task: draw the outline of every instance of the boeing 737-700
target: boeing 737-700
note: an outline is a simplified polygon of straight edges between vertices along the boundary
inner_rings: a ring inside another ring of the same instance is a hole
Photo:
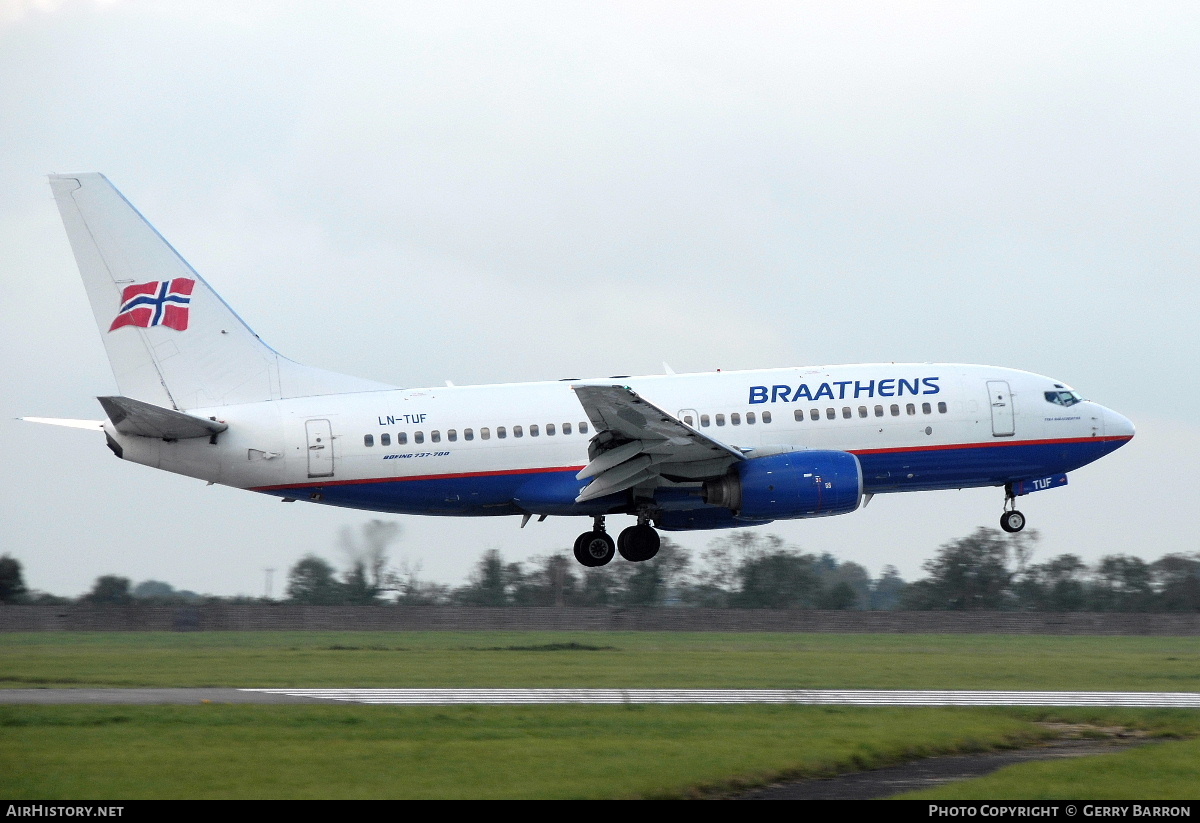
[[[119,459],[281,498],[381,512],[452,516],[589,517],[593,526],[575,540],[574,555],[584,566],[602,566],[619,553],[628,561],[647,561],[659,551],[659,530],[718,529],[853,512],[879,493],[992,486],[1004,489],[1001,528],[1014,533],[1026,525],[1015,498],[1066,484],[1068,473],[1107,455],[1134,437],[1132,422],[1054,379],[1009,368],[939,363],[842,365],[435,388],[403,388],[308,367],[287,359],[266,345],[100,173],[52,175],[49,179],[121,394],[99,398],[104,421],[32,420],[99,429]],[[614,541],[604,527],[610,514],[636,518]]]

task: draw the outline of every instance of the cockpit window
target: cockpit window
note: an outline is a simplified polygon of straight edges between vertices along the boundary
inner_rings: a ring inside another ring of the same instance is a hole
[[[1083,401],[1083,399],[1077,392],[1066,390],[1059,391],[1048,391],[1044,393],[1044,397],[1048,402],[1064,406],[1071,406]]]

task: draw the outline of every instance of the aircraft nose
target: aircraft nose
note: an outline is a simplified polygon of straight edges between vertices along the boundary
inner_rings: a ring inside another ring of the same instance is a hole
[[[1110,409],[1105,408],[1104,412],[1105,424],[1105,435],[1111,437],[1117,437],[1132,438],[1135,433],[1135,427],[1132,421],[1120,414]]]

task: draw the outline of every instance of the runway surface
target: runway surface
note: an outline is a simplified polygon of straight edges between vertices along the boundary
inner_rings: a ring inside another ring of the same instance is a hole
[[[887,706],[1036,706],[1200,708],[1200,693],[1177,692],[937,691],[894,690],[646,689],[248,689],[225,688],[133,689],[79,689],[0,689],[0,704],[185,704],[206,703],[311,704],[334,702],[376,705],[546,705],[569,704],[615,705],[626,704],[769,704]]]

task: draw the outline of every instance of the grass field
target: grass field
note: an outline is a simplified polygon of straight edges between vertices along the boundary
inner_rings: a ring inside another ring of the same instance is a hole
[[[162,687],[185,686],[294,687],[504,687],[899,688],[1200,691],[1200,638],[961,635],[883,635],[560,632],[328,632],[239,633],[44,633],[0,634],[0,687]]]
[[[717,794],[783,777],[856,770],[926,755],[1028,744],[1049,733],[1039,720],[1149,729],[1153,734],[1182,738],[1200,735],[1200,712],[1156,710],[937,709],[770,706],[495,707],[275,706],[0,707],[0,796],[16,798],[259,797],[674,797]],[[1070,689],[1200,691],[1200,638],[626,633],[336,633],[49,633],[0,635],[0,685],[8,687],[169,686],[310,687],[590,687]],[[1011,783],[972,781],[954,787],[975,797],[1111,797],[1199,796],[1200,747],[1182,740],[1167,757],[1155,746],[1108,757],[1093,783],[1083,779],[1093,761],[1016,766],[986,780],[999,782],[1016,769],[1024,770]]]
[[[1030,724],[986,710],[793,708],[768,706],[728,707],[494,707],[210,706],[0,708],[0,795],[9,798],[411,798],[415,797],[540,798],[672,797],[761,783],[781,774],[819,774],[889,763],[922,755],[1030,742],[1038,732]]]
[[[1101,800],[1194,800],[1200,797],[1200,739],[1156,743],[1121,752],[1080,759],[1033,762],[1009,767],[986,777],[949,784],[930,790],[902,795],[909,799],[1071,800],[1076,799]],[[1200,735],[1200,712],[1168,712],[1166,716],[1123,716],[1114,710],[1094,719],[1106,722],[1117,720],[1131,727],[1157,727],[1159,732],[1173,736]]]

